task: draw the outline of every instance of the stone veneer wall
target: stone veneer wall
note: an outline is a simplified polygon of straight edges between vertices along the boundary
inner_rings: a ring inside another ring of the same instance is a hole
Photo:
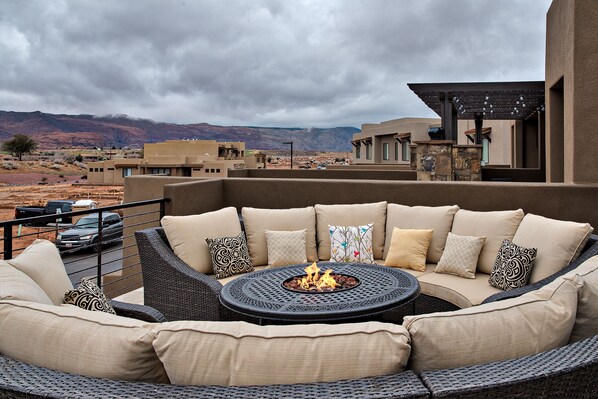
[[[481,166],[482,147],[479,145],[455,145],[455,141],[445,140],[433,140],[431,141],[423,141],[413,142],[416,146],[415,151],[415,165],[417,172],[417,180],[424,181],[481,181],[482,177]]]
[[[481,165],[482,153],[482,145],[456,145],[452,147],[452,161],[454,176],[454,180],[459,181],[482,181],[482,169]]]

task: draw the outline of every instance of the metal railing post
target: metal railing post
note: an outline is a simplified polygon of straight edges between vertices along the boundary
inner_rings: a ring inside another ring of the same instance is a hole
[[[97,245],[97,283],[98,287],[102,288],[102,253],[103,233],[102,210],[98,210],[98,237],[96,245]]]
[[[12,224],[8,225],[5,225],[4,228],[3,241],[4,255],[4,259],[11,259],[12,257],[12,244],[13,236],[12,232],[13,226]]]
[[[165,205],[166,201],[164,198],[160,203],[160,211],[159,209],[160,221],[165,215]]]

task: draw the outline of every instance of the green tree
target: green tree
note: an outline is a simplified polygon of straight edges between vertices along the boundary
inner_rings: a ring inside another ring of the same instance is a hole
[[[21,161],[23,154],[30,153],[37,148],[37,142],[28,136],[23,134],[16,134],[12,139],[5,141],[2,145],[2,149],[7,152],[16,157]]]

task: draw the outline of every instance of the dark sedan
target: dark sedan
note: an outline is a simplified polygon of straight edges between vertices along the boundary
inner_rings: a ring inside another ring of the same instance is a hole
[[[98,215],[86,215],[77,221],[72,228],[57,235],[56,245],[61,251],[77,249],[89,248],[93,250],[99,250],[98,242],[99,238],[98,219]],[[122,238],[123,228],[123,224],[121,218],[117,213],[102,213],[102,244],[104,244],[118,240]]]

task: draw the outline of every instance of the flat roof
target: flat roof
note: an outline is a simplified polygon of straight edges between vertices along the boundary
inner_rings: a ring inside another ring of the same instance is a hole
[[[453,102],[458,114],[458,119],[475,119],[477,113],[482,115],[483,119],[506,120],[519,120],[526,119],[545,106],[545,81],[523,81],[521,82],[484,82],[440,83],[408,83],[409,88],[431,109],[440,116],[442,103],[441,94],[452,96]]]

